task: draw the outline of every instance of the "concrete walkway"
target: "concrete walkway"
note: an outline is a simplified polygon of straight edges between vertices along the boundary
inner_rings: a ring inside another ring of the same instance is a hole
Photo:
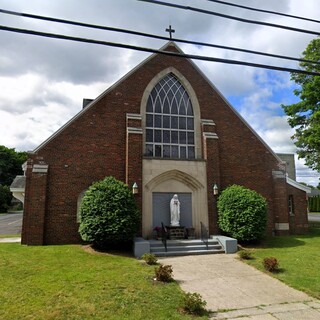
[[[212,319],[267,320],[320,320],[320,302],[304,293],[291,288],[274,278],[240,261],[236,254],[212,254],[214,255],[191,256],[162,258],[158,260],[163,264],[172,265],[174,279],[178,281],[185,292],[199,292],[207,304],[207,309],[212,311],[211,316]]]
[[[0,238],[0,243],[21,243],[21,238],[19,237],[14,237],[10,238]]]

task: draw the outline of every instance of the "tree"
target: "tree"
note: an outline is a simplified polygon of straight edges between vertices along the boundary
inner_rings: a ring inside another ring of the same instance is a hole
[[[11,149],[4,146],[0,146],[0,184],[8,186],[10,186],[12,182],[16,176],[22,174],[22,169],[21,167],[23,163],[27,160],[27,153],[25,152],[16,152],[15,149]]]
[[[238,185],[232,185],[224,190],[219,197],[218,202],[218,215],[219,213],[218,222],[221,230],[240,241],[248,241],[259,240],[264,234],[266,228],[267,218],[267,203],[266,199],[256,192]]]
[[[128,186],[113,177],[108,177],[103,180],[95,183],[86,191],[81,204],[80,213],[80,223],[79,232],[83,240],[91,243],[99,248],[104,248],[111,245],[128,242],[133,240],[134,235],[138,232],[140,224],[140,214],[137,208],[134,197]]]
[[[284,110],[288,117],[288,122],[292,128],[295,128],[295,133],[292,138],[297,141],[295,143],[298,148],[297,152],[300,158],[304,158],[307,166],[320,172],[320,76],[296,73],[291,73],[291,78],[298,86],[298,88],[294,90],[294,94],[299,97],[300,101],[290,105],[283,105]],[[300,62],[301,69],[311,72],[316,72],[320,73],[320,36],[310,42],[303,54],[303,59],[306,60],[314,61],[314,63],[304,62]]]

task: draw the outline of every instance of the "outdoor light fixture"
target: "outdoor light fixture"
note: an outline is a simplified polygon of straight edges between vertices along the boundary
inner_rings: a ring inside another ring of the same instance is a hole
[[[213,195],[216,195],[214,196],[218,195],[219,192],[217,184],[215,183],[213,186]]]
[[[138,186],[136,182],[135,181],[132,187],[132,193],[134,194],[138,194]]]

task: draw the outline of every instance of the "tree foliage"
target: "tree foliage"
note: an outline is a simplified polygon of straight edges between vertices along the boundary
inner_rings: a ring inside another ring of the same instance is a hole
[[[18,152],[13,149],[8,148],[2,145],[0,147],[0,184],[8,186],[10,186],[15,177],[22,174],[22,169],[21,167],[23,163],[27,160],[27,153],[25,152]]]
[[[128,186],[112,177],[108,177],[103,180],[95,183],[86,191],[81,203],[80,216],[80,224],[79,231],[81,236],[84,241],[90,242],[97,247],[102,248],[112,245],[127,242],[132,240],[134,236],[138,231],[140,223],[140,214],[137,208],[134,197]]]
[[[264,234],[266,228],[267,216],[267,204],[266,199],[256,192],[238,185],[234,185],[225,189],[221,194],[218,201],[218,212],[219,216],[218,220],[219,228],[230,236],[242,241],[246,241],[259,240]]]
[[[290,105],[283,106],[285,113],[289,116],[288,121],[291,127],[295,128],[295,133],[293,138],[298,149],[298,154],[300,158],[304,158],[307,165],[311,168],[320,171],[320,76],[311,75],[296,73],[291,73],[291,78],[298,86],[298,88],[294,90],[294,94],[299,97],[300,101]],[[303,54],[302,58],[308,60],[320,63],[320,36],[310,42]],[[304,62],[300,62],[301,69],[311,72],[316,72],[320,73],[320,64]]]
[[[4,186],[0,184],[0,213],[8,212],[7,211],[10,205],[12,197],[9,186]]]

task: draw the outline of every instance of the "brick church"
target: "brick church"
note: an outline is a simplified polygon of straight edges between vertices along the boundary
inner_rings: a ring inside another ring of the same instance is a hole
[[[181,205],[181,225],[195,228],[195,233],[199,236],[201,222],[208,227],[210,234],[219,234],[216,205],[218,194],[229,185],[236,184],[255,190],[268,200],[268,234],[302,233],[308,228],[306,193],[308,189],[287,176],[285,163],[269,148],[241,117],[195,64],[187,58],[160,54],[153,54],[85,107],[73,118],[31,153],[27,162],[25,174],[26,178],[22,235],[22,243],[32,245],[79,243],[79,207],[84,193],[92,183],[108,176],[113,176],[131,186],[137,187],[135,197],[142,216],[141,233],[142,237],[151,237],[154,227],[169,223],[169,203],[174,193],[178,195]],[[175,43],[169,42],[160,50],[183,53]]]

